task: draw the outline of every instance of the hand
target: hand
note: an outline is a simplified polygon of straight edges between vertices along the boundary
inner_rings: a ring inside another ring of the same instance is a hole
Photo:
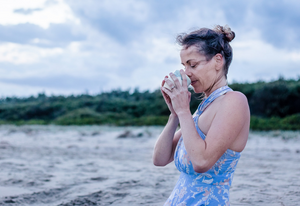
[[[171,112],[172,112],[172,109],[176,114],[177,115],[180,113],[188,112],[190,113],[189,105],[191,97],[191,93],[188,91],[187,84],[187,80],[185,74],[183,70],[180,70],[180,71],[182,78],[182,86],[180,83],[177,77],[172,73],[170,73],[170,76],[174,82],[174,83],[167,78],[164,79],[163,84],[166,83],[171,87],[169,88],[173,88],[174,89],[170,90],[164,87],[161,88],[163,94],[165,99]],[[166,95],[167,98],[165,98]],[[171,105],[171,110],[170,108]]]
[[[164,87],[163,87],[165,83],[166,85],[166,80],[169,82],[170,85],[170,82],[173,83],[169,80],[166,79],[168,79],[168,76],[165,76],[165,78],[162,82],[161,89],[162,94],[167,105],[171,113],[172,114],[176,116],[177,116],[177,115],[174,110],[172,104],[170,97],[169,98],[168,94],[165,93],[163,89],[165,89],[169,91],[169,90]],[[174,84],[170,87],[173,88],[171,87],[176,86]]]

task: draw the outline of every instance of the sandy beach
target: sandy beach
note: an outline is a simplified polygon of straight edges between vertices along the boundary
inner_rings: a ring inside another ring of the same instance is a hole
[[[165,167],[155,167],[152,163],[152,150],[157,137],[163,127],[145,127],[71,126],[66,127],[58,126],[19,126],[1,125],[0,130],[0,205],[56,205],[64,206],[77,205],[123,205],[129,206],[141,205],[158,206],[163,204],[170,194],[177,180],[179,174],[173,162]],[[300,132],[283,131],[273,131],[271,132],[250,132],[249,140],[238,164],[231,189],[231,205],[280,206],[295,206],[300,204]]]

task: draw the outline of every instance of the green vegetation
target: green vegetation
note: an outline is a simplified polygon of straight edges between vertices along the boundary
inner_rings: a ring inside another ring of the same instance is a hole
[[[102,93],[97,95],[92,95],[84,94],[76,96],[47,96],[43,93],[35,97],[33,96],[26,98],[9,97],[0,99],[0,124],[15,124],[19,125],[26,124],[43,124],[76,125],[102,124],[123,126],[128,125],[164,125],[168,119],[169,111],[164,101],[159,89],[153,92],[146,91],[141,92],[136,88],[134,92],[117,90]],[[300,130],[300,78],[297,80],[286,80],[280,77],[278,80],[270,82],[242,83],[234,83],[229,86],[234,90],[244,93],[248,99],[251,112],[251,129],[256,130]],[[191,111],[195,111],[201,101],[201,95],[192,93],[191,106]]]
[[[251,119],[251,129],[256,130],[300,130],[300,113],[292,115],[291,115],[284,118],[275,117],[267,118],[259,118],[255,116],[252,116]]]

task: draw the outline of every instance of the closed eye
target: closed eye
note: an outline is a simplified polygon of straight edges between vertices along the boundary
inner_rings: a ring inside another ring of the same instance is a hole
[[[196,64],[190,64],[190,67],[193,68],[198,67],[196,66],[200,63],[198,62],[194,63]]]
[[[204,60],[201,60],[192,65],[191,63],[190,66],[192,68],[198,67],[196,66],[200,65],[203,65],[208,61]]]

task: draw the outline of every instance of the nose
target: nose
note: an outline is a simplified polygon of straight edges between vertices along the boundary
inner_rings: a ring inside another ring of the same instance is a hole
[[[184,71],[187,76],[190,77],[191,76],[191,72],[189,68],[188,70],[188,67],[185,67]]]

